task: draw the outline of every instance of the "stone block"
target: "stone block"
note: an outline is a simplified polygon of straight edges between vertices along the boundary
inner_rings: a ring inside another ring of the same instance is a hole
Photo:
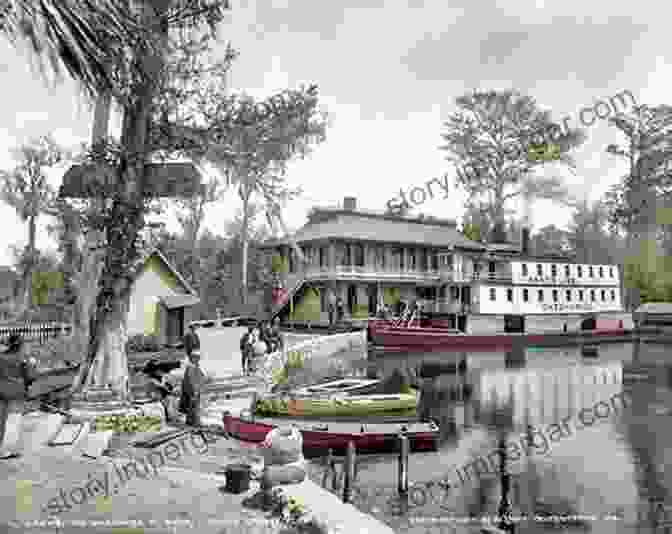
[[[99,458],[108,447],[111,440],[115,433],[113,430],[99,432],[89,433],[78,447],[82,455],[93,458]]]

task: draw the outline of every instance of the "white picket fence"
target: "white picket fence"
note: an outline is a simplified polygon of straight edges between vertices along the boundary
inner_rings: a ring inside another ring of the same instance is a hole
[[[6,342],[11,334],[17,334],[21,336],[24,341],[37,342],[41,344],[45,343],[49,339],[71,335],[73,330],[71,324],[65,323],[50,322],[48,323],[34,323],[10,324],[0,325],[0,343]]]
[[[281,351],[277,351],[267,356],[257,373],[264,381],[266,389],[269,392],[273,384],[273,374],[283,368],[287,361],[289,352],[301,354],[305,362],[315,359],[326,359],[338,352],[345,350],[353,351],[360,349],[364,355],[366,348],[366,331],[355,332],[316,337],[286,347]]]

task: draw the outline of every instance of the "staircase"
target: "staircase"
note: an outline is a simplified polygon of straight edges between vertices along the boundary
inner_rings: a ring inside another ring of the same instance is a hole
[[[289,274],[291,273],[286,274],[285,287],[287,291],[285,298],[279,303],[274,305],[271,312],[271,320],[275,319],[285,307],[289,305],[291,298],[296,295],[301,288],[302,288],[306,281],[303,272]]]

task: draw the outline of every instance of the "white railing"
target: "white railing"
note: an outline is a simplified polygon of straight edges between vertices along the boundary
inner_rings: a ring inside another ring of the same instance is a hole
[[[387,267],[385,268],[373,266],[347,266],[321,267],[311,266],[305,270],[304,275],[306,279],[314,279],[324,277],[331,277],[342,276],[383,279],[388,278],[415,280],[438,280],[440,272],[436,270],[404,269]]]
[[[283,368],[287,361],[288,353],[298,353],[302,355],[304,362],[319,358],[327,358],[344,349],[355,350],[360,347],[363,353],[366,349],[366,331],[359,331],[350,333],[338,334],[313,338],[300,342],[289,347],[285,346],[282,351],[277,351],[265,357],[263,364],[256,374],[264,380],[267,393],[273,385],[273,374]]]
[[[505,282],[512,282],[512,273],[497,273],[466,271],[450,269],[444,269],[440,274],[441,282],[483,282],[494,281]]]
[[[47,322],[49,323],[19,323],[0,325],[0,342],[6,342],[10,335],[15,334],[19,335],[25,341],[37,342],[41,344],[45,343],[48,339],[71,335],[73,331],[72,325],[67,323]]]

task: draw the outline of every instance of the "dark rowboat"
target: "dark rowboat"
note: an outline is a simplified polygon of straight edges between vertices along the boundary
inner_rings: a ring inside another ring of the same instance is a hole
[[[315,421],[299,419],[284,419],[247,416],[243,414],[236,416],[224,412],[223,423],[225,432],[238,439],[249,442],[261,443],[272,429],[279,426],[295,426],[302,434],[304,450],[344,449],[351,440],[359,451],[377,452],[395,447],[400,433],[404,432],[408,439],[412,451],[435,451],[438,445],[439,427],[433,422],[425,422],[382,419],[380,422]]]

